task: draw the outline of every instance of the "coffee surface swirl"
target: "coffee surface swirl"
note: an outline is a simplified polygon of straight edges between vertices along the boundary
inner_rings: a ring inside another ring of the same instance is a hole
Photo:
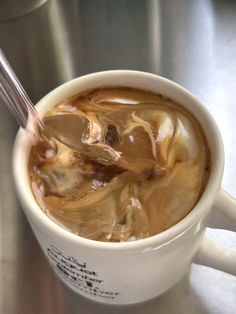
[[[163,96],[146,91],[123,87],[95,89],[63,101],[48,111],[44,117],[44,121],[53,137],[51,147],[41,138],[31,150],[29,164],[29,176],[33,193],[40,207],[53,221],[74,233],[86,238],[102,241],[120,242],[144,238],[157,234],[173,226],[189,213],[198,201],[208,180],[210,155],[200,123],[183,106]]]

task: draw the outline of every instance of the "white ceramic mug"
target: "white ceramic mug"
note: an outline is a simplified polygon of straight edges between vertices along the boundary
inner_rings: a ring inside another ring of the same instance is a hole
[[[221,190],[221,185],[224,163],[224,153],[222,141],[219,131],[213,119],[207,110],[187,91],[171,81],[148,73],[133,71],[107,71],[87,75],[73,80],[57,88],[44,97],[37,105],[38,112],[43,116],[48,109],[64,99],[89,89],[106,86],[124,86],[145,89],[162,94],[180,103],[193,113],[201,123],[211,150],[211,169],[208,183],[202,196],[192,211],[176,225],[157,235],[144,239],[131,242],[119,243],[111,243],[99,242],[79,237],[62,228],[47,217],[38,206],[31,192],[27,170],[30,145],[24,130],[20,129],[15,141],[13,156],[13,170],[16,187],[21,204],[41,247],[55,271],[65,284],[75,291],[84,296],[96,301],[114,304],[130,304],[144,301],[160,295],[175,284],[185,273],[193,261],[236,275],[236,252],[221,246],[205,236],[205,227],[210,226],[236,231],[236,202]]]

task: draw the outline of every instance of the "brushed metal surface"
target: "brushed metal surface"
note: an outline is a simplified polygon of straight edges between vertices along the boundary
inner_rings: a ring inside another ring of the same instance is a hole
[[[153,0],[95,0],[79,1],[48,0],[45,4],[31,13],[17,19],[0,23],[0,45],[33,101],[37,101],[51,89],[68,80],[86,73],[109,69],[134,69],[152,72],[170,78],[188,89],[202,101],[210,111],[218,124],[224,140],[226,160],[223,187],[236,197],[236,125],[235,121],[236,113],[235,99],[236,83],[236,2],[228,0],[178,0],[157,1]],[[236,311],[236,278],[227,274],[201,266],[193,265],[191,270],[177,285],[164,295],[147,303],[125,307],[114,307],[94,303],[76,295],[65,287],[54,275],[41,251],[18,203],[15,192],[11,172],[11,150],[18,126],[0,100],[0,281],[0,313],[48,314],[101,313],[147,313],[230,314]],[[236,238],[234,233],[210,230],[210,235],[222,243],[236,249]]]
[[[35,10],[46,2],[48,0],[20,0],[22,1],[14,0],[1,0],[0,11],[0,21],[9,21],[23,16]]]

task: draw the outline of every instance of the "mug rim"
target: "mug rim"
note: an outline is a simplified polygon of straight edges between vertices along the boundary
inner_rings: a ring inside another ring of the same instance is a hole
[[[222,139],[218,127],[210,113],[205,106],[201,103],[186,89],[174,82],[164,77],[146,72],[130,70],[110,70],[87,74],[73,79],[57,87],[47,94],[36,104],[36,108],[44,108],[47,102],[56,95],[64,92],[73,85],[75,86],[84,81],[98,79],[107,76],[111,76],[118,77],[128,75],[131,79],[138,76],[142,79],[150,79],[158,81],[173,89],[178,91],[189,98],[189,101],[194,104],[206,119],[209,124],[208,126],[215,137],[216,147],[214,147],[214,157],[211,150],[210,158],[215,158],[214,162],[215,164],[214,169],[211,169],[207,184],[198,202],[190,212],[176,224],[160,233],[146,238],[133,241],[119,242],[105,242],[84,238],[69,231],[55,222],[45,214],[37,203],[31,190],[28,177],[24,175],[24,167],[18,167],[21,161],[30,155],[25,153],[24,149],[18,149],[26,143],[26,140],[22,133],[23,129],[20,128],[15,139],[13,150],[12,164],[13,168],[13,175],[17,193],[24,211],[30,211],[31,217],[43,227],[60,237],[67,238],[74,243],[93,248],[109,250],[126,250],[150,247],[157,247],[171,242],[185,233],[198,221],[198,218],[204,216],[205,209],[204,205],[211,195],[215,197],[220,185],[223,174],[224,162],[224,152]],[[25,183],[30,189],[30,195],[27,193],[29,190],[25,188]],[[207,138],[205,130],[202,124],[203,132]],[[122,86],[122,84],[113,84],[113,86]],[[97,84],[101,87],[107,85]],[[81,92],[87,90],[81,88]],[[25,180],[22,180],[22,173]],[[132,88],[132,79],[130,86]],[[211,165],[214,163],[211,160]]]

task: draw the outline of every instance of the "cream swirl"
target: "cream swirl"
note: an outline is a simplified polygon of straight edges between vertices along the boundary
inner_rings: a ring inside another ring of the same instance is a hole
[[[209,151],[200,125],[192,115],[180,105],[162,96],[139,90],[128,88],[105,88],[91,91],[64,101],[47,112],[44,121],[53,136],[57,149],[53,152],[44,151],[41,143],[32,148],[29,170],[34,184],[34,191],[39,204],[43,203],[48,215],[53,219],[75,233],[88,238],[104,241],[123,241],[147,237],[158,233],[174,225],[192,210],[201,195],[207,180],[209,165]]]

